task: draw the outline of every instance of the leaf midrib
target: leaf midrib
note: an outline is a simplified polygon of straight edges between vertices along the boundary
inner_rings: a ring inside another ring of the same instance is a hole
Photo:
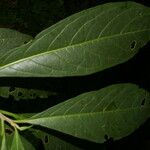
[[[27,60],[30,59],[40,56],[48,54],[53,53],[54,50],[56,52],[67,48],[71,48],[77,46],[85,45],[89,43],[92,43],[96,41],[100,41],[113,38],[116,37],[118,37],[130,34],[138,33],[148,31],[150,31],[150,29],[142,29],[144,30],[140,30],[129,32],[122,34],[118,33],[120,34],[117,34],[109,36],[102,37],[97,39],[91,40],[85,42],[72,45],[71,45],[64,47],[52,50],[47,51],[45,52],[41,52],[43,53],[33,55],[28,57],[26,57],[22,59],[20,59],[14,62],[7,64],[3,66],[0,66],[0,70],[4,69],[5,68],[11,66],[9,65],[13,65]]]
[[[37,118],[33,119],[35,118],[31,119],[33,118],[26,120],[19,120],[15,122],[19,123],[27,122],[34,121],[44,119],[48,119],[59,118],[63,118],[61,117],[66,118],[75,117],[86,116],[93,115],[102,114],[109,113],[124,112],[134,110],[143,109],[141,110],[146,109],[150,110],[150,106],[143,106],[141,107],[135,107],[123,109],[112,110],[106,111],[96,112],[84,113],[78,114],[80,113],[76,114],[74,114],[66,115],[68,114],[64,115],[53,116],[45,117]]]

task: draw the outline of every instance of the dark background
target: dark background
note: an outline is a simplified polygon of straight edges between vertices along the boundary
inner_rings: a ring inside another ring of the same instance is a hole
[[[129,82],[137,84],[142,87],[150,91],[150,79],[149,66],[150,62],[149,43],[145,47],[141,49],[139,53],[131,60],[125,63],[92,75],[81,77],[59,78],[0,78],[0,86],[16,86],[29,88],[33,88],[44,89],[52,91],[59,93],[57,96],[53,96],[48,99],[42,100],[39,99],[31,101],[27,100],[21,101],[14,101],[12,96],[8,99],[3,98],[0,102],[0,109],[7,110],[13,112],[39,112],[64,100],[77,95],[81,93],[93,90],[99,89],[108,85],[118,83],[122,83]],[[46,28],[52,25],[62,19],[84,9],[108,2],[113,2],[110,0],[0,0],[0,27],[9,28],[15,29],[21,32],[34,36],[41,31]],[[113,142],[113,139],[109,139],[105,144],[107,150],[126,150],[130,149],[143,150],[150,150],[150,120],[149,120],[135,132],[131,135],[115,142]],[[60,135],[53,133],[55,135],[59,136],[63,139],[68,140],[72,143],[78,145],[84,149],[100,149],[101,144],[97,144],[85,141],[80,140],[73,138]],[[149,0],[142,0],[140,1],[135,1],[145,5],[149,6]]]

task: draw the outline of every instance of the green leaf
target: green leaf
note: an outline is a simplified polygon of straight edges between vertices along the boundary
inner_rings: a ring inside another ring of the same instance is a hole
[[[22,45],[32,39],[32,37],[28,35],[21,33],[17,31],[5,28],[0,28],[0,56],[4,55],[4,51],[5,53],[6,51]]]
[[[29,123],[34,125],[38,125],[56,130],[76,137],[81,138],[100,143],[103,143],[106,139],[111,137],[115,140],[119,139],[130,134],[134,131],[143,123],[150,117],[150,94],[146,91],[133,84],[115,84],[117,85],[112,85],[102,89],[98,91],[89,92],[78,96],[55,106],[28,119],[24,120],[20,120],[19,122]]]
[[[1,139],[0,143],[1,141],[0,145],[0,149],[3,150],[8,150],[6,140],[6,136],[4,134],[1,138],[0,136],[0,141]]]
[[[12,143],[11,148],[11,150],[27,150],[27,149],[31,150],[35,150],[35,148],[30,144],[32,143],[30,143],[24,138],[20,135],[19,134],[17,130],[15,128],[15,131]]]
[[[21,118],[21,115],[14,113],[13,113],[3,110],[0,109],[0,113],[4,115],[8,116],[15,119],[20,119],[25,117],[22,116]],[[1,116],[1,118],[2,118],[2,117]],[[0,127],[1,127],[1,126],[0,125]]]
[[[33,116],[37,113],[21,113],[16,115],[18,115],[18,119],[19,118],[25,119]]]
[[[29,41],[29,42],[20,46],[15,48],[9,49],[6,51],[5,50],[5,54],[3,51],[0,51],[0,65],[3,63],[7,62],[8,63],[14,61],[20,57],[22,54],[22,57],[24,53],[27,48],[31,45],[32,41]]]
[[[5,125],[3,120],[0,120],[1,122],[0,126],[1,130],[0,133],[1,131],[0,138],[0,150],[7,150],[8,148],[7,149],[7,144],[5,132]]]
[[[12,143],[11,150],[21,150],[19,149],[24,150],[25,150],[22,142],[19,134],[17,130],[15,130],[14,137]]]
[[[44,98],[48,98],[49,96],[56,95],[56,93],[54,92],[47,91],[43,90],[33,89],[20,88],[16,87],[13,88],[9,87],[0,87],[0,96],[5,98],[9,98],[10,95],[14,97],[15,100],[26,99],[26,100],[29,99]]]
[[[47,150],[80,150],[82,149],[78,147],[60,138],[55,136],[39,130],[32,130],[32,133],[39,139],[41,139],[44,146],[44,149]]]
[[[11,127],[6,124],[5,125],[5,130],[3,130],[3,134],[4,132],[3,136],[0,136],[0,148],[1,148],[0,150],[5,150],[4,149],[4,147],[9,150],[13,148],[13,149],[17,150],[17,146],[19,149],[19,146],[23,145],[21,149],[18,150],[29,150],[27,149],[31,150],[35,150],[35,149],[31,143],[21,135],[20,136],[17,130],[14,131]],[[3,138],[3,149],[1,147],[1,142]],[[0,128],[3,128],[2,124],[1,126],[0,124]]]
[[[25,50],[18,50],[20,49],[14,51],[15,54],[5,54],[1,56],[0,67],[0,76],[34,77],[48,77],[52,76],[57,77],[64,76],[68,76],[85,75],[94,73],[108,68],[124,62],[128,60],[134,56],[142,46],[144,46],[150,39],[150,9],[147,7],[137,3],[133,2],[118,2],[116,3],[110,3],[95,7],[81,12],[67,18],[63,20],[51,27],[43,31],[38,35],[36,37],[32,44]]]

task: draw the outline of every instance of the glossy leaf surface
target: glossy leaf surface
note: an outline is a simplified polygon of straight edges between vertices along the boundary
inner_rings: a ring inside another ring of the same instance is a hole
[[[108,138],[112,137],[114,140],[119,139],[130,134],[134,131],[143,123],[150,117],[150,94],[146,91],[133,84],[119,84],[115,85],[109,86],[98,91],[88,92],[90,93],[85,93],[55,106],[28,119],[20,121],[18,122],[23,122],[42,126],[56,130],[76,137],[81,138],[100,143],[102,143]]]
[[[137,3],[133,2],[120,2],[118,3],[110,3],[98,6],[81,12],[67,18],[61,21],[55,25],[45,30],[38,34],[32,44],[28,47],[23,50],[15,49],[12,54],[8,53],[4,54],[0,54],[0,76],[10,76],[33,77],[48,77],[52,76],[56,77],[85,75],[94,73],[108,68],[124,62],[128,60],[134,56],[142,46],[143,46],[149,41],[150,37],[150,9],[147,7]]]

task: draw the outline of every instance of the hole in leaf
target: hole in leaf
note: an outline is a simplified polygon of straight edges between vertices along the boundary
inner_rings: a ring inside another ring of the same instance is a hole
[[[112,137],[110,137],[106,134],[105,136],[104,134],[104,137],[106,141],[106,142],[110,143],[114,141]]]
[[[23,94],[20,92],[18,92],[18,96],[22,96]]]
[[[115,141],[114,140],[113,137],[110,137],[109,140],[111,142]]]
[[[30,97],[33,97],[33,93],[30,93]]]
[[[44,142],[46,145],[49,141],[48,142],[48,137],[47,134],[44,138]]]
[[[143,15],[142,12],[139,12],[139,16],[142,16]]]
[[[36,97],[36,93],[33,93],[33,97]]]
[[[29,42],[25,41],[24,44],[28,43]]]
[[[145,99],[143,99],[141,103],[141,105],[144,105],[145,103]]]
[[[110,139],[108,137],[108,135],[104,135],[105,140],[106,140]]]
[[[6,134],[11,135],[13,132],[11,129],[7,128],[5,130]]]
[[[136,45],[136,41],[133,41],[130,46],[131,49],[134,49]]]
[[[9,92],[11,92],[15,91],[15,87],[10,87],[9,90]]]

